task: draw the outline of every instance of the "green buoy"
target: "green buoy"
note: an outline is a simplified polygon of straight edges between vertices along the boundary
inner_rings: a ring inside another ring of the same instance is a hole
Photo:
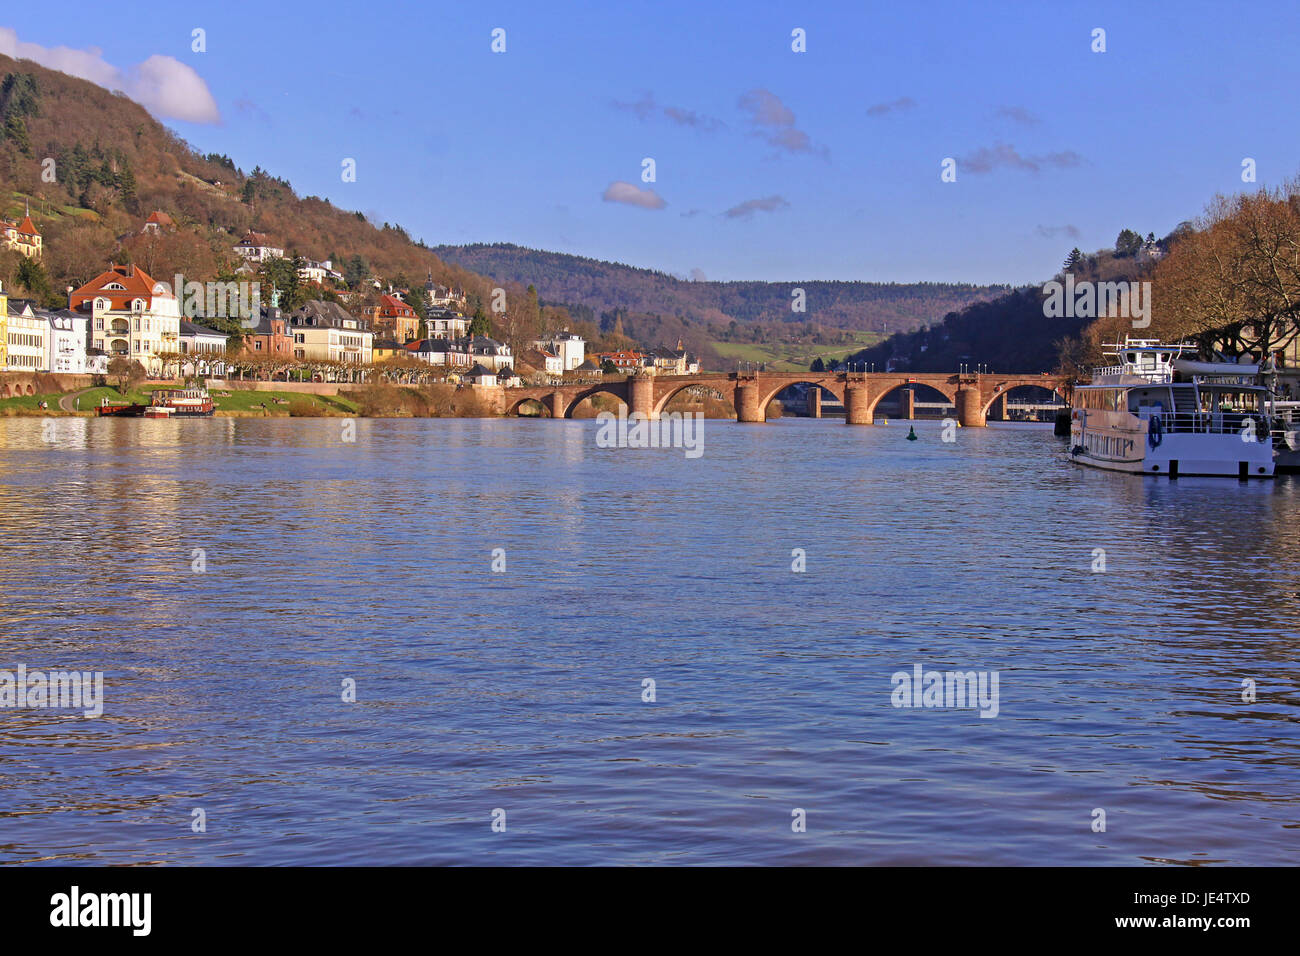
[[[916,434],[913,426],[909,426],[909,433],[906,437],[907,440],[912,441],[918,440],[918,436]]]

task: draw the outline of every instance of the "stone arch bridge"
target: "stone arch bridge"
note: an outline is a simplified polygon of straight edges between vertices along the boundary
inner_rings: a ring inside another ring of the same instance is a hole
[[[784,389],[797,384],[815,385],[835,395],[844,405],[847,424],[872,425],[877,405],[887,394],[910,385],[924,385],[944,395],[957,409],[959,423],[965,427],[984,427],[991,405],[1016,387],[1031,386],[1050,390],[1068,400],[1072,382],[1063,376],[1046,374],[850,372],[814,373],[741,372],[682,375],[638,375],[623,377],[608,376],[600,382],[502,389],[504,400],[502,412],[517,416],[522,405],[532,400],[541,404],[553,418],[570,418],[581,401],[603,393],[612,396],[628,407],[629,412],[656,419],[677,394],[693,385],[709,387],[732,399],[739,422],[764,423],[768,404]]]

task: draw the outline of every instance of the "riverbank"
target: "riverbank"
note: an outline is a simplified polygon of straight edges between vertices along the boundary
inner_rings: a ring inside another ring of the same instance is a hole
[[[486,397],[474,388],[449,385],[410,386],[249,382],[227,382],[220,385],[208,383],[218,417],[276,417],[451,418],[494,418],[503,416]],[[121,392],[113,386],[94,386],[69,390],[43,392],[0,399],[0,417],[94,417],[103,401],[148,404],[155,389],[178,387],[177,383],[151,382]],[[696,412],[713,419],[735,419],[734,407],[724,400],[711,398],[694,401],[684,399],[670,403],[667,411]],[[574,418],[593,418],[602,411],[616,412],[620,403],[610,395],[595,395],[572,413]],[[547,411],[538,403],[523,407],[520,417],[546,417]]]

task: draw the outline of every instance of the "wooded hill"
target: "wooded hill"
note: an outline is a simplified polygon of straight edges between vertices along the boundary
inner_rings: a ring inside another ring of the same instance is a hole
[[[486,276],[535,286],[543,302],[585,307],[596,313],[614,312],[671,314],[715,326],[732,322],[811,323],[824,328],[890,332],[914,329],[971,303],[990,299],[1009,291],[1009,287],[942,283],[880,283],[849,281],[733,282],[689,281],[660,272],[613,262],[504,244],[440,245],[431,248],[440,258]],[[804,289],[806,312],[792,311],[792,289]]]

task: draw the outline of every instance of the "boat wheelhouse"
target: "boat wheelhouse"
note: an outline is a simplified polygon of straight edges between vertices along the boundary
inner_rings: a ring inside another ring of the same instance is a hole
[[[1125,343],[1106,346],[1119,364],[1094,369],[1091,384],[1076,387],[1071,418],[1071,457],[1076,462],[1104,469],[1143,474],[1227,476],[1240,478],[1271,477],[1274,473],[1273,445],[1269,428],[1267,390],[1259,384],[1257,364],[1197,361],[1191,345],[1163,345],[1156,340],[1126,338]]]

